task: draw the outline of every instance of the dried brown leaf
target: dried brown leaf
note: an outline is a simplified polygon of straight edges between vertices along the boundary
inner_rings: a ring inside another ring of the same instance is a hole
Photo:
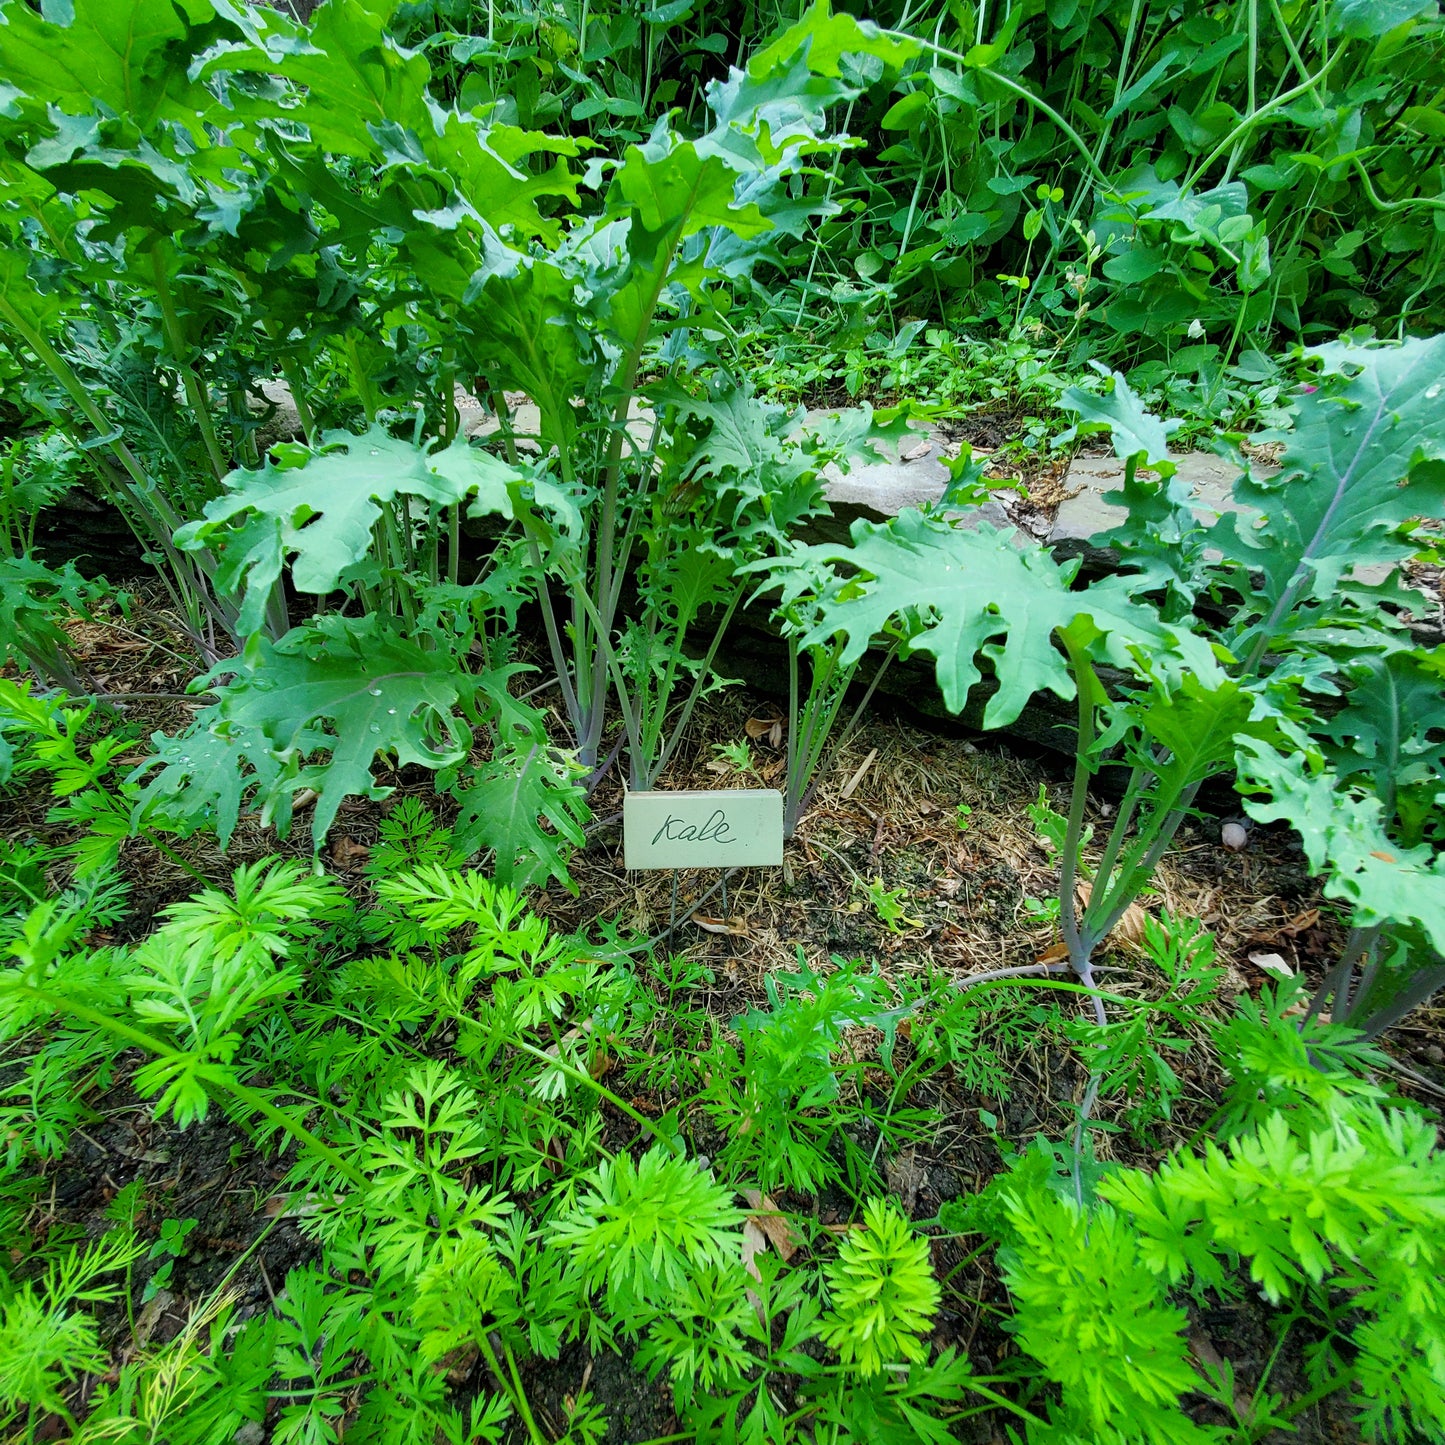
[[[750,1223],[754,1222],[762,1231],[784,1262],[788,1262],[800,1246],[785,1216],[770,1197],[755,1189],[743,1189],[742,1193],[752,1212],[749,1218]]]
[[[1108,936],[1109,941],[1136,949],[1143,947],[1148,914],[1136,903],[1130,903]],[[1086,880],[1076,884],[1075,894],[1078,905],[1081,909],[1087,906],[1092,896],[1092,884]]]
[[[751,936],[747,920],[741,917],[717,918],[694,914],[691,921],[706,932],[714,934],[747,938]]]

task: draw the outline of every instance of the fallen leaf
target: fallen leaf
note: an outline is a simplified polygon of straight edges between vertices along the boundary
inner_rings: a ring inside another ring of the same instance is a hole
[[[1280,928],[1277,932],[1289,937],[1296,937],[1300,934],[1314,927],[1319,922],[1320,912],[1318,908],[1312,908],[1301,913]]]
[[[921,1189],[927,1182],[928,1172],[926,1167],[918,1164],[911,1150],[887,1161],[885,1168],[886,1179],[890,1190],[901,1198],[906,1212],[912,1213]]]
[[[136,1346],[144,1346],[152,1333],[161,1316],[173,1301],[175,1297],[172,1292],[166,1289],[160,1289],[144,1307],[137,1319],[133,1335]]]
[[[761,1283],[761,1273],[755,1261],[757,1255],[766,1252],[767,1240],[762,1230],[750,1218],[744,1221],[743,1236],[741,1246],[741,1259],[745,1271]],[[749,1288],[745,1293],[761,1324],[765,1322],[765,1316],[760,1298]]]
[[[1036,957],[1035,964],[1052,964],[1066,960],[1070,954],[1067,945],[1061,941]]]
[[[784,723],[781,717],[767,718],[750,717],[744,724],[744,729],[748,738],[754,741],[765,741],[775,750],[781,748],[784,734]]]
[[[1378,850],[1371,850],[1370,856],[1374,857],[1391,864],[1394,864],[1398,861],[1395,856],[1387,852]]]
[[[1109,940],[1133,948],[1142,948],[1145,936],[1148,916],[1137,903],[1130,903],[1108,936]],[[1082,909],[1088,905],[1092,894],[1092,884],[1086,880],[1076,884],[1075,894],[1078,905]]]
[[[694,914],[691,921],[706,932],[714,934],[747,938],[751,937],[747,920],[737,916],[725,919]]]
[[[1258,967],[1283,978],[1292,978],[1296,970],[1277,952],[1256,952],[1249,953],[1249,961]]]
[[[371,851],[369,845],[362,844],[344,835],[338,835],[334,841],[330,850],[333,864],[339,868],[348,869],[356,867],[368,859]]]
[[[1224,1361],[1210,1339],[1201,1332],[1190,1333],[1189,1340],[1190,1347],[1196,1361],[1200,1364],[1218,1370],[1224,1366]],[[1234,1396],[1234,1407],[1241,1421],[1251,1420],[1253,1416],[1253,1400],[1246,1390],[1236,1388]]]
[[[442,1356],[432,1368],[436,1371],[445,1374],[447,1381],[455,1387],[462,1386],[470,1375],[480,1354],[479,1348],[473,1343],[468,1342],[453,1349]]]
[[[902,461],[913,461],[928,455],[934,447],[932,440],[925,440],[917,444],[902,454]]]
[[[785,1216],[770,1197],[755,1189],[743,1189],[742,1193],[752,1212],[748,1223],[756,1223],[783,1261],[788,1263],[799,1247],[799,1242],[794,1235]]]

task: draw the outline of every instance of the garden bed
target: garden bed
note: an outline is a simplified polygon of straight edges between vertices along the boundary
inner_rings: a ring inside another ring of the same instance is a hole
[[[1057,873],[1026,812],[1041,788],[1058,797],[1068,784],[1059,758],[886,707],[874,711],[825,776],[781,867],[732,874],[724,912],[716,873],[682,873],[673,905],[671,874],[629,872],[622,867],[616,782],[605,780],[593,799],[599,823],[571,863],[575,894],[552,883],[531,905],[558,929],[595,935],[598,921],[615,920],[623,936],[656,939],[646,972],[687,977],[685,997],[722,1029],[766,1001],[765,981],[805,960],[816,969],[859,958],[891,980],[935,975],[964,990],[970,977],[1054,956],[1058,927],[1038,916]],[[218,1113],[182,1131],[131,1090],[132,1051],[109,1086],[92,1092],[67,1153],[46,1167],[25,1225],[39,1243],[55,1232],[94,1236],[108,1227],[123,1189],[143,1239],[160,1239],[166,1221],[191,1221],[181,1254],[159,1253],[135,1270],[129,1311],[114,1303],[103,1311],[105,1342],[118,1360],[172,1338],[223,1291],[243,1318],[275,1309],[289,1272],[318,1258],[303,1230],[307,1201],[284,1187],[288,1163]],[[932,1122],[904,1151],[877,1151],[877,1133],[854,1140],[875,1155],[877,1182],[926,1232],[944,1204],[979,1192],[1000,1169],[1001,1149],[1068,1133],[1089,1068],[1021,984],[988,1087],[971,1086],[967,1069],[945,1069],[904,1102],[931,1112]],[[1288,832],[1256,828],[1241,853],[1220,844],[1221,816],[1202,816],[1187,826],[1157,877],[1148,909],[1201,919],[1214,935],[1225,972],[1216,1021],[1286,967],[1314,982],[1341,940]],[[589,1392],[616,1445],[671,1437],[680,1427],[668,1388],[615,1354],[574,1345],[523,1368],[523,1382],[539,1421],[559,1436],[578,1398]],[[113,692],[137,695],[125,708],[129,727],[177,726],[186,707],[161,698],[188,669],[170,650],[175,623],[144,596],[128,620],[74,625],[77,652]],[[775,700],[736,686],[705,702],[669,785],[687,787],[773,786],[783,767]],[[1229,1358],[1241,1403],[1262,1379],[1286,1400],[1305,1391],[1306,1328],[1276,1356],[1269,1315],[1244,1284],[1233,1297],[1211,1295],[1190,1309],[1189,1346],[1201,1365]],[[1133,1129],[1127,1103],[1101,1104],[1098,1157],[1146,1167],[1205,1132],[1220,1101],[1221,1079],[1204,1015],[1177,1066],[1184,1082],[1171,1118]],[[1018,1349],[999,1321],[1007,1298],[994,1264],[942,1234],[931,1249],[938,1274],[949,1278],[930,1343],[964,1349],[982,1372],[1004,1367]],[[405,797],[434,801],[427,776],[410,769],[383,780],[397,790],[384,803],[344,803],[324,861],[350,892],[369,895],[365,867],[382,821]],[[198,880],[138,839],[121,853],[133,911],[114,937],[143,937],[161,910],[194,892]],[[1421,1009],[1386,1042],[1410,1073],[1384,1082],[1428,1106],[1445,1096],[1445,1009]],[[307,858],[304,827],[287,839],[245,823],[225,856],[201,841],[183,849],[187,867],[221,884],[236,866],[279,854]],[[845,1191],[777,1190],[774,1202],[798,1231],[842,1229],[855,1209]],[[1157,997],[1162,980],[1136,946],[1112,948],[1098,973],[1112,994]],[[1346,1407],[1332,1400],[1261,1440],[1354,1441]],[[848,1053],[869,1063],[853,1087],[887,1096],[875,1030],[849,1034]],[[443,1363],[458,1400],[494,1386],[474,1349]],[[46,795],[13,797],[7,829],[45,833]],[[634,1122],[606,1108],[605,1142],[615,1149],[639,1142]],[[691,1149],[704,1158],[722,1141],[703,1115],[685,1121]],[[982,1414],[957,1439],[1002,1442],[1006,1414]],[[906,916],[890,928],[870,901],[866,884],[876,881]],[[659,1117],[677,1101],[667,1089],[629,1099],[642,1116]],[[247,1425],[236,1440],[259,1443],[270,1431]],[[1101,823],[1113,805],[1102,795],[1092,805]],[[80,1404],[97,1381],[80,1381]]]

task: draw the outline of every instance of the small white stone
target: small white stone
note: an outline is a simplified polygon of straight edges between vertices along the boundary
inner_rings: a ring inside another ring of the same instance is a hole
[[[1225,848],[1235,852],[1243,851],[1248,845],[1249,839],[1248,832],[1244,826],[1236,822],[1228,822],[1221,827],[1220,840]]]

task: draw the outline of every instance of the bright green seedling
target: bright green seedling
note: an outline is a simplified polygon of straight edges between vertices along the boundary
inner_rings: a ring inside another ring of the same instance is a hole
[[[923,921],[908,914],[908,893],[904,887],[886,889],[880,876],[868,881],[863,887],[868,904],[878,918],[891,932],[900,933],[923,926]]]
[[[863,1375],[873,1375],[900,1361],[921,1361],[927,1357],[920,1337],[930,1329],[941,1297],[933,1275],[927,1241],[914,1235],[906,1219],[891,1201],[875,1197],[866,1202],[862,1227],[848,1234],[835,1261],[825,1268],[832,1309],[822,1320],[822,1337],[846,1364],[854,1364]]]
[[[713,750],[717,755],[717,760],[728,768],[732,773],[745,776],[755,773],[755,765],[751,747],[746,740],[731,742],[726,742],[713,744]]]
[[[965,833],[969,830],[973,823],[972,815],[974,810],[971,805],[960,803],[955,810],[954,817],[956,826],[960,834]]]
[[[184,1257],[188,1251],[187,1239],[199,1222],[196,1218],[178,1219],[167,1218],[162,1222],[159,1236],[152,1246],[146,1258],[153,1260],[159,1259],[163,1261],[151,1275],[143,1290],[142,1301],[147,1303],[163,1290],[169,1289],[175,1261]]]

